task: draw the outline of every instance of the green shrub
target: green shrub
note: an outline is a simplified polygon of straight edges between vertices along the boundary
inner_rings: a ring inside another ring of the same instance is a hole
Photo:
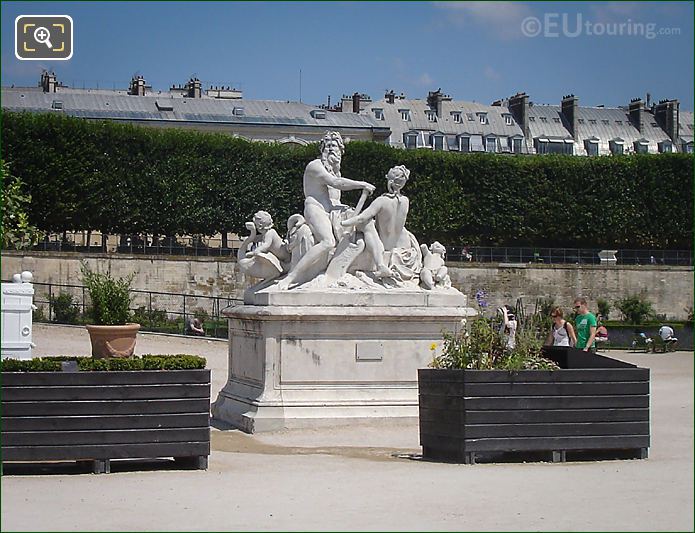
[[[96,230],[106,233],[174,235],[212,235],[223,230],[244,234],[244,225],[258,208],[270,211],[279,227],[295,212],[303,212],[302,176],[307,163],[319,155],[316,144],[293,149],[284,145],[248,142],[225,134],[141,127],[105,121],[89,121],[61,114],[15,113],[2,110],[2,156],[12,159],[12,170],[26,185],[33,201],[26,207],[30,222],[45,231]],[[452,245],[691,249],[693,236],[693,196],[681,193],[693,187],[693,159],[691,154],[639,154],[623,157],[586,157],[551,155],[512,157],[484,153],[466,154],[420,150],[401,150],[378,143],[355,141],[347,143],[342,166],[343,175],[375,184],[377,196],[386,190],[384,176],[390,167],[403,163],[413,172],[404,192],[412,199],[407,227],[424,243],[436,240]],[[353,206],[360,192],[352,190],[343,196]],[[669,202],[653,201],[664,196]]]
[[[130,306],[131,300],[130,289],[134,274],[124,278],[113,278],[109,273],[101,273],[93,272],[86,263],[82,263],[82,280],[89,293],[91,302],[90,315],[96,325],[124,325],[130,321]]]
[[[644,294],[631,295],[617,301],[616,304],[621,313],[623,322],[631,324],[641,324],[646,321],[655,317],[655,313],[651,302],[649,302]]]
[[[610,303],[607,300],[600,298],[597,299],[598,314],[605,320],[607,320],[611,309]]]
[[[53,318],[53,322],[64,324],[77,324],[80,314],[79,306],[75,303],[71,294],[67,293],[60,293],[58,296],[49,296],[49,303],[52,308]]]
[[[553,370],[559,368],[555,363],[541,356],[542,343],[531,330],[517,332],[515,349],[511,350],[504,350],[502,339],[489,320],[479,316],[470,321],[470,331],[463,330],[457,333],[443,332],[443,343],[441,355],[434,356],[431,366],[435,368],[456,369],[495,370],[505,370],[540,369]]]
[[[17,177],[11,175],[9,166],[4,160],[0,160],[0,165],[2,181],[2,215],[0,229],[0,234],[3,249],[24,249],[36,244],[41,237],[41,232],[29,222],[28,211],[31,204],[31,195],[26,193],[27,186]]]
[[[79,371],[126,371],[149,370],[178,370],[203,369],[206,365],[206,358],[192,355],[178,354],[180,355],[151,355],[135,356],[131,358],[116,358],[96,359],[89,357],[66,356],[33,358],[29,360],[3,359],[0,363],[0,372],[50,372],[61,371],[61,362],[68,361],[77,361]]]

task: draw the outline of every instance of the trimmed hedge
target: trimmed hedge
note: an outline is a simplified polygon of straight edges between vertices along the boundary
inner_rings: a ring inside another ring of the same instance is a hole
[[[8,358],[0,361],[0,372],[52,372],[61,371],[61,362],[68,361],[77,361],[79,371],[130,371],[153,370],[181,370],[204,369],[206,365],[206,359],[198,356],[180,354],[178,355],[150,355],[136,356],[132,358],[117,358],[95,359],[91,357],[69,356],[47,357],[41,357],[28,360],[20,360]]]
[[[281,233],[290,214],[303,211],[302,175],[305,165],[319,154],[316,145],[300,147],[245,141],[225,134],[140,127],[104,121],[90,121],[61,115],[2,112],[2,157],[9,162],[13,173],[26,183],[31,194],[30,221],[44,231],[97,230],[107,233],[194,234],[211,235],[225,230],[245,234],[244,224],[258,208],[271,212]],[[385,192],[385,174],[390,167],[403,163],[413,172],[404,192],[412,199],[408,227],[423,242],[438,240],[451,245],[483,245],[691,249],[693,234],[693,157],[687,154],[641,154],[626,156],[586,157],[554,155],[532,156],[504,156],[497,154],[462,154],[424,150],[406,151],[371,142],[349,142],[342,164],[343,176],[376,184],[378,194]],[[353,206],[360,192],[344,193],[345,200]]]

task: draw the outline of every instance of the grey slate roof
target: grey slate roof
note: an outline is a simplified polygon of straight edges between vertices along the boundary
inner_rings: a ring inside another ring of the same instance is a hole
[[[41,88],[3,88],[1,98],[3,108],[16,111],[51,111],[53,102],[61,101],[64,114],[83,118],[221,123],[315,126],[321,128],[383,128],[371,116],[348,113],[325,112],[326,119],[314,118],[311,114],[318,107],[296,102],[264,100],[229,99],[172,97],[168,92],[153,93],[142,96],[132,96],[123,91],[87,90],[61,88],[56,93],[44,93]],[[172,110],[160,110],[156,103],[172,105]],[[233,115],[234,108],[243,107],[244,116]]]
[[[361,114],[374,117],[374,109],[383,109],[384,121],[377,121],[392,129],[391,144],[395,146],[402,146],[404,133],[415,130],[422,131],[441,132],[447,135],[458,135],[462,134],[481,135],[512,136],[516,135],[523,136],[521,128],[512,120],[511,126],[505,123],[504,114],[509,114],[508,108],[486,105],[474,102],[458,101],[442,101],[442,116],[437,118],[435,122],[430,122],[425,111],[432,111],[426,100],[418,99],[401,99],[397,98],[392,105],[384,99],[370,103]],[[411,120],[407,121],[402,119],[400,110],[409,109]],[[481,124],[477,113],[487,113],[488,124]],[[461,113],[462,123],[454,123],[453,112]]]
[[[668,136],[656,123],[653,115],[649,110],[644,111],[643,128],[641,132],[630,122],[627,108],[587,107],[579,106],[577,114],[578,122],[578,135],[576,142],[581,148],[585,139],[596,139],[605,143],[615,139],[622,139],[627,147],[631,145],[636,141],[646,139],[654,150],[657,143],[670,140]],[[573,138],[567,123],[561,112],[561,106],[553,105],[536,105],[529,106],[529,127],[532,138],[565,139]]]
[[[695,117],[693,111],[682,111],[682,109],[679,113],[680,117],[680,138],[688,142],[693,142],[694,131],[693,130]]]

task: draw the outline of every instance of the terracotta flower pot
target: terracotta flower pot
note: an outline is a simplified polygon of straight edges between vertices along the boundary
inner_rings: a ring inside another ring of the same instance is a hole
[[[131,323],[124,325],[85,325],[89,333],[92,346],[92,357],[96,358],[119,357],[130,357],[133,355],[136,342],[137,333],[140,328],[140,324]]]

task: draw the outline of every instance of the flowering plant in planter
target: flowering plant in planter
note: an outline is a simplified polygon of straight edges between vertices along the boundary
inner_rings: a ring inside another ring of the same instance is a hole
[[[444,331],[442,353],[434,356],[431,364],[431,368],[452,369],[498,370],[553,370],[559,368],[557,364],[541,355],[542,342],[529,330],[522,330],[517,334],[515,347],[511,349],[505,348],[503,340],[499,333],[494,329],[488,319],[478,316],[471,321],[468,328],[455,333]]]

